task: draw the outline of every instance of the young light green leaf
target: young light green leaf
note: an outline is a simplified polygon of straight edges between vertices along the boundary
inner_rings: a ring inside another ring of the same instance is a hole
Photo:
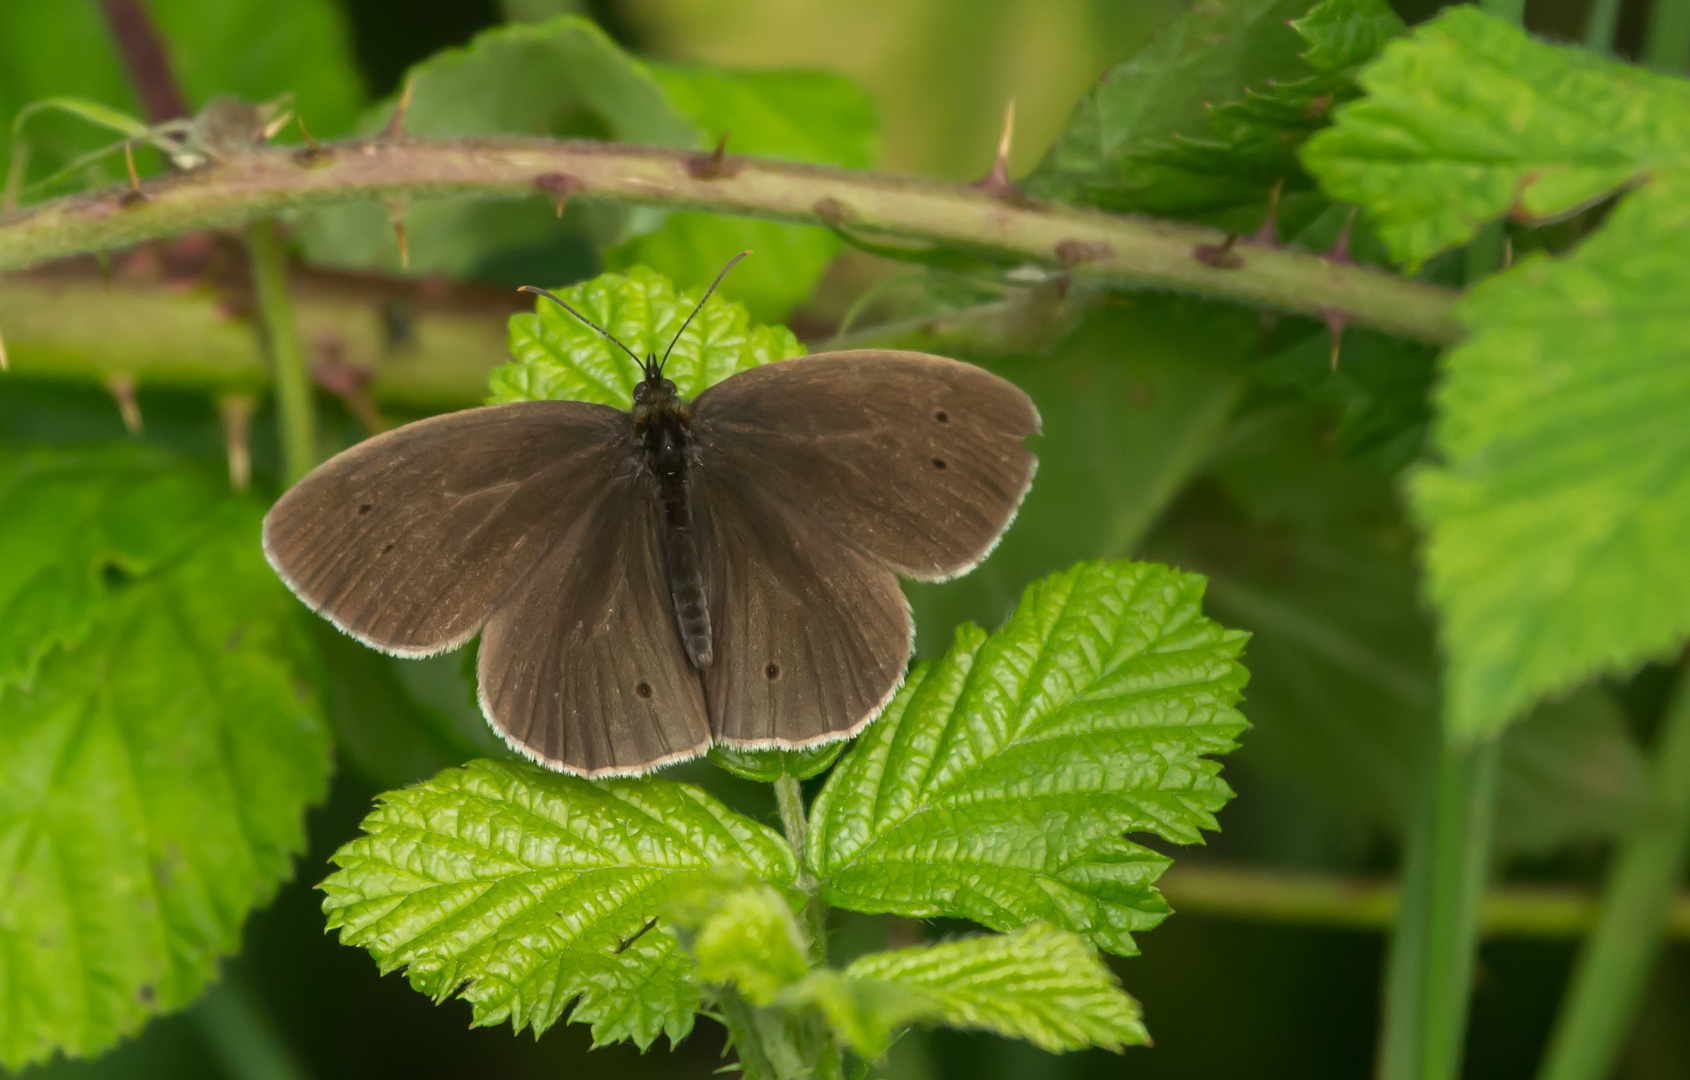
[[[1527,222],[1551,219],[1590,205],[1631,182],[1690,168],[1690,84],[1579,49],[1537,41],[1510,23],[1464,5],[1450,8],[1385,49],[1358,77],[1368,96],[1338,110],[1333,127],[1311,139],[1303,151],[1303,162],[1332,197],[1366,207],[1374,227],[1396,258],[1411,265],[1471,238],[1486,223],[1508,215]]]
[[[1227,212],[1226,223],[1251,228],[1276,183],[1294,191],[1309,187],[1294,153],[1306,136],[1326,125],[1330,106],[1355,94],[1350,70],[1403,25],[1383,0],[1222,0],[1195,6],[1138,54],[1109,72],[1083,101],[1052,151],[1027,180],[1034,194],[1122,210],[1201,218]]]
[[[509,1022],[543,1033],[575,1002],[569,1019],[589,1024],[598,1043],[630,1038],[643,1048],[663,1033],[673,1042],[690,1031],[700,998],[690,963],[669,934],[646,931],[678,891],[721,864],[732,864],[779,886],[790,886],[796,870],[790,850],[777,834],[734,813],[697,787],[654,779],[595,783],[520,763],[479,761],[387,795],[364,822],[366,835],[343,846],[332,859],[341,868],[324,881],[325,911],[344,944],[367,946],[384,972],[404,967],[414,988],[440,1001],[457,992],[472,1004],[475,1025]]]
[[[11,460],[0,467],[12,482],[0,500],[0,535],[16,554],[27,537],[65,544],[57,569],[26,549],[36,584],[55,579],[71,587],[71,600],[31,609],[36,619],[0,622],[7,656],[24,655],[14,637],[47,628],[52,647],[35,651],[29,681],[0,686],[0,894],[0,1066],[13,1070],[59,1052],[74,1058],[98,1053],[157,1013],[182,1008],[216,977],[219,959],[236,950],[245,916],[272,895],[303,843],[303,809],[323,795],[329,763],[328,740],[314,692],[315,666],[289,597],[259,555],[259,509],[216,495],[217,481],[153,455],[125,448],[119,451]]]
[[[880,127],[875,102],[849,78],[830,72],[738,70],[695,64],[653,64],[648,67],[670,104],[700,131],[699,149],[710,149],[726,136],[729,152],[856,168],[872,167],[878,155]],[[606,254],[606,265],[614,270],[640,264],[653,267],[687,289],[702,290],[734,254],[747,249],[756,252],[721,285],[723,296],[743,302],[756,320],[781,321],[794,304],[806,297],[839,248],[836,236],[826,229],[683,211],[669,215],[657,231],[633,239]]]
[[[1148,1041],[1136,1003],[1121,991],[1111,971],[1082,937],[1038,922],[1005,935],[992,935],[863,956],[843,970],[810,969],[791,901],[770,885],[720,870],[679,889],[665,910],[666,925],[693,957],[700,982],[731,988],[756,1007],[795,1014],[818,1010],[839,1039],[868,1060],[882,1056],[898,1031],[914,1023],[989,1030],[1054,1052],[1096,1046],[1115,1049]]]
[[[1121,990],[1114,975],[1083,937],[1037,922],[1008,934],[976,936],[952,942],[865,955],[839,973],[817,971],[782,995],[778,1002],[810,1002],[820,1008],[837,1034],[865,1058],[883,1055],[898,1028],[917,1022],[957,1028],[983,1029],[1005,1037],[1027,1040],[1051,1053],[1095,1047],[1116,1050],[1149,1042],[1138,1004]]]
[[[519,400],[565,399],[590,401],[627,409],[641,372],[626,353],[549,300],[539,298],[536,313],[511,316],[509,346],[516,362],[496,368],[490,377],[489,405]],[[734,373],[767,363],[803,355],[804,349],[786,327],[752,326],[744,307],[712,295],[675,344],[664,371],[685,399]],[[635,267],[626,274],[605,274],[560,292],[562,299],[613,334],[638,356],[662,355],[696,304],[696,294],[678,293],[673,283],[650,268]]]
[[[1541,698],[1563,694],[1599,672],[1623,672],[1680,648],[1690,629],[1690,469],[1690,305],[1690,178],[1660,176],[1626,198],[1601,230],[1565,259],[1536,255],[1475,287],[1458,312],[1474,333],[1449,355],[1434,438],[1445,464],[1422,470],[1411,483],[1412,507],[1430,534],[1425,556],[1430,593],[1443,615],[1442,642],[1447,661],[1445,720],[1451,730],[1469,739],[1495,734]]]
[[[805,943],[788,899],[768,883],[745,877],[744,872],[720,868],[677,891],[663,913],[668,928],[694,958],[699,982],[734,987],[756,1006],[767,1006],[784,987],[803,979],[808,970]]]
[[[1085,563],[1030,585],[1010,622],[990,637],[971,625],[960,627],[950,653],[915,669],[888,709],[835,768],[812,811],[809,857],[829,903],[860,911],[968,918],[1002,930],[1040,919],[1087,936],[1102,949],[1134,953],[1131,931],[1155,926],[1169,910],[1152,884],[1170,860],[1121,836],[1125,831],[1150,831],[1177,843],[1197,843],[1231,793],[1208,754],[1229,753],[1246,724],[1234,707],[1248,675],[1237,660],[1247,635],[1221,628],[1200,614],[1203,579],[1154,564]]]

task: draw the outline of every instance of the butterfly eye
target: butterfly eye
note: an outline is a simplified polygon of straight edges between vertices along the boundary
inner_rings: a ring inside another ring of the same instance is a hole
[[[676,385],[670,380],[664,379],[661,384],[664,391],[669,394],[673,395],[676,391]]]
[[[633,392],[634,401],[642,401],[645,399],[647,390],[646,384],[642,382],[636,385]]]

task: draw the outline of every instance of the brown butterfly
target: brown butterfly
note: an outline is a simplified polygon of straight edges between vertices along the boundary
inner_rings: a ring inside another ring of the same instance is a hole
[[[804,747],[854,736],[884,708],[905,675],[914,627],[896,575],[935,582],[968,572],[992,550],[1027,490],[1037,461],[1022,443],[1041,425],[1033,402],[1013,384],[970,364],[922,353],[874,350],[825,353],[747,369],[682,402],[654,355],[644,360],[549,292],[527,287],[554,300],[626,351],[643,368],[630,411],[575,401],[523,401],[432,417],[377,435],[327,461],[283,495],[264,519],[264,551],[279,575],[308,606],[363,643],[401,657],[421,657],[461,647],[479,632],[479,701],[489,722],[514,749],[546,767],[587,776],[633,775],[700,754],[716,743],[744,749]]]

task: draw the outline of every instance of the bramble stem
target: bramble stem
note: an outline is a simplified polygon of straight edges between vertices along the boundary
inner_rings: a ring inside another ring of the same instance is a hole
[[[1675,74],[1681,73],[1690,61],[1690,0],[1654,0],[1650,5],[1643,49],[1645,63],[1655,69]]]
[[[1487,873],[1501,741],[1494,739],[1469,747],[1444,743],[1440,738],[1421,787],[1422,808],[1409,836],[1404,868],[1402,899],[1387,966],[1384,1017],[1377,1074],[1381,1080],[1452,1080],[1459,1076],[1481,903]]]
[[[1616,852],[1605,883],[1599,919],[1577,961],[1555,1025],[1540,1077],[1544,1080],[1601,1080],[1613,1073],[1650,978],[1671,919],[1678,887],[1690,858],[1690,668],[1680,678],[1661,730],[1653,768],[1655,813],[1627,837]]]
[[[288,290],[286,263],[273,222],[266,218],[253,222],[248,229],[248,246],[252,262],[255,292],[261,323],[267,342],[276,396],[280,440],[283,452],[285,480],[291,486],[316,465],[316,443],[314,405],[299,332]]]
[[[1399,886],[1388,879],[1185,861],[1178,862],[1157,883],[1160,891],[1180,914],[1245,921],[1363,932],[1390,929],[1395,923],[1400,904]],[[1596,894],[1573,886],[1492,886],[1485,892],[1480,909],[1480,932],[1483,937],[1574,939],[1591,931],[1601,912]],[[1690,894],[1678,893],[1670,896],[1663,933],[1676,940],[1690,940]]]
[[[1594,0],[1588,19],[1584,42],[1586,48],[1598,53],[1612,53],[1620,5],[1620,0]]]
[[[1316,316],[1331,308],[1351,321],[1416,339],[1447,343],[1463,335],[1454,315],[1454,291],[1291,249],[1240,246],[1241,265],[1220,267],[1197,258],[1196,248],[1224,241],[1216,230],[1034,201],[1007,201],[963,184],[735,156],[713,176],[693,176],[692,156],[684,151],[598,142],[508,138],[467,140],[368,140],[305,150],[274,148],[234,155],[194,172],[148,180],[139,200],[118,189],[50,201],[0,217],[0,270],[15,269],[66,255],[102,250],[195,228],[234,225],[288,210],[356,201],[465,195],[549,198],[558,193],[767,218],[980,250],[1115,287],[1167,289]]]
[[[211,987],[191,1011],[196,1027],[227,1075],[235,1080],[307,1080],[309,1074],[260,1005],[246,991],[226,978],[223,983]]]

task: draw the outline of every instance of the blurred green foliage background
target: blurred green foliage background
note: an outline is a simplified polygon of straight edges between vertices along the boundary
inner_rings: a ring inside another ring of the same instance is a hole
[[[1408,780],[1430,723],[1436,669],[1392,484],[1417,441],[1431,357],[1408,356],[1409,386],[1387,387],[1368,373],[1404,370],[1404,346],[1351,331],[1344,386],[1324,380],[1325,344],[1309,328],[1268,365],[1254,365],[1258,328],[1250,312],[1149,295],[1091,310],[1053,349],[982,348],[976,357],[1028,389],[1045,414],[1044,465],[1022,518],[990,565],[957,586],[914,590],[924,653],[941,646],[961,617],[995,626],[1026,580],[1084,557],[1146,554],[1212,575],[1209,611],[1225,624],[1256,630],[1247,713],[1258,726],[1225,768],[1238,793],[1208,848],[1183,858],[1362,874],[1393,869]],[[262,101],[286,85],[317,136],[344,134],[417,63],[498,23],[586,13],[622,45],[684,74],[688,61],[840,72],[856,81],[879,112],[879,154],[867,142],[844,163],[965,180],[987,172],[1007,101],[1017,107],[1011,174],[1027,173],[1047,151],[1085,89],[1187,8],[1180,0],[305,0],[157,5],[186,90],[197,102],[214,90]],[[338,711],[360,719],[336,728],[342,760],[328,803],[311,815],[312,849],[276,902],[253,917],[223,989],[100,1060],[30,1070],[38,1077],[699,1077],[718,1065],[719,1035],[706,1024],[677,1050],[589,1049],[586,1031],[563,1024],[538,1040],[468,1027],[464,1004],[434,1005],[325,934],[316,891],[328,853],[352,833],[374,793],[492,748],[451,658],[398,666],[318,627]],[[950,1033],[909,1036],[893,1050],[891,1075],[912,1080],[1363,1076],[1371,1069],[1384,938],[1373,932],[1296,928],[1179,914],[1142,940],[1144,956],[1116,965],[1157,1039],[1153,1050],[1051,1057],[1027,1046]],[[1651,670],[1624,686],[1579,696],[1533,720],[1511,761],[1498,840],[1514,881],[1595,882],[1602,840],[1626,814],[1623,779],[1664,691],[1664,675]],[[6,0],[0,7],[0,117],[48,94],[80,95],[139,111],[92,0]],[[1470,1076],[1530,1076],[1572,958],[1571,942],[1497,941],[1484,947],[1470,1039]],[[122,425],[103,391],[45,382],[0,383],[0,440],[16,446],[122,438]],[[1667,952],[1624,1069],[1635,1080],[1690,1076],[1690,956],[1680,943]],[[832,264],[791,322],[821,340],[865,290],[901,271],[880,258],[824,247],[816,258]],[[197,394],[142,388],[147,438],[215,463],[224,452],[212,404]],[[449,269],[456,278],[503,284],[532,275],[553,284],[593,272],[593,252],[560,236]],[[1531,7],[1533,29],[1569,39],[1581,33],[1585,0],[1546,0]],[[37,152],[66,159],[99,141],[72,123],[43,122]],[[752,274],[739,297],[777,319],[794,300]],[[698,766],[692,776],[756,812],[764,792]],[[254,466],[262,485],[277,473],[271,423],[254,420]],[[868,920],[841,919],[838,949],[881,945]],[[1601,787],[1579,768],[1607,777],[1607,794],[1570,813],[1566,792]],[[351,413],[331,412],[331,441],[347,445],[362,431]],[[1637,40],[1644,5],[1621,6],[1619,45]],[[1417,0],[1396,5],[1413,22],[1438,5]],[[910,925],[897,933],[934,937],[961,927]],[[477,217],[465,227],[526,229]],[[335,224],[319,254],[351,233]],[[652,259],[650,247],[621,255],[622,263]],[[749,129],[729,146],[757,150]],[[1331,634],[1361,646],[1331,649]]]

